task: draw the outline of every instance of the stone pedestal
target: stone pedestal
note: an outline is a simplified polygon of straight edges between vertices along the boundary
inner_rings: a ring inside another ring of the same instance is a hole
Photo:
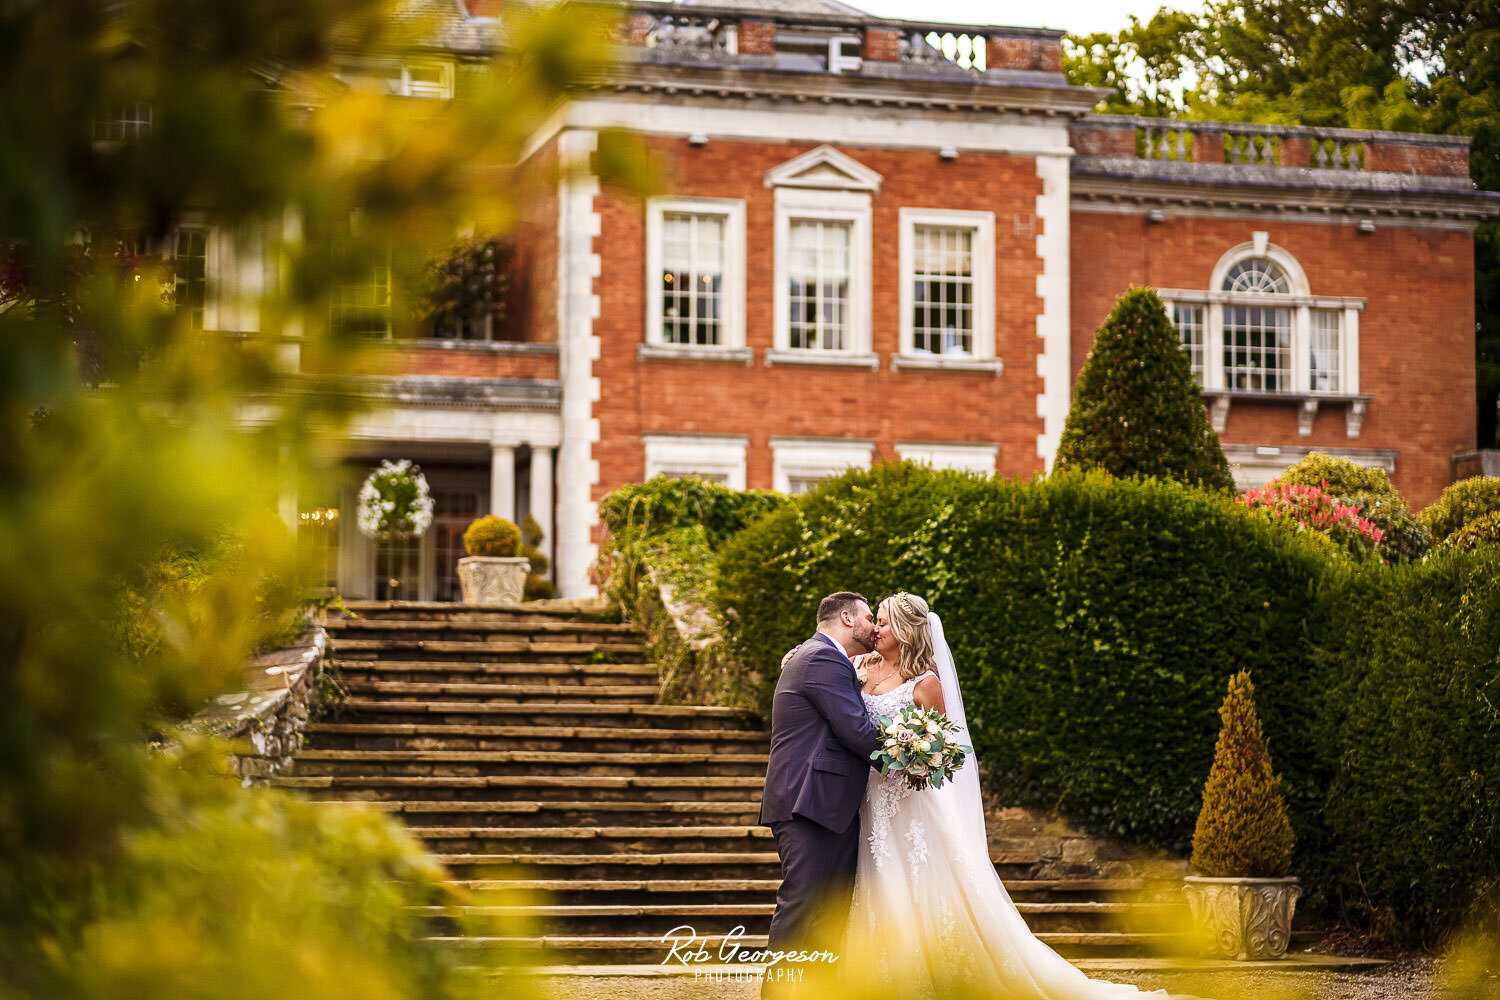
[[[1192,912],[1193,923],[1206,951],[1213,956],[1241,960],[1275,959],[1284,956],[1290,940],[1292,916],[1301,891],[1296,878],[1217,878],[1186,876],[1183,891]]]
[[[530,563],[526,557],[466,557],[458,560],[457,567],[464,604],[491,606],[519,603],[523,600],[524,586]]]

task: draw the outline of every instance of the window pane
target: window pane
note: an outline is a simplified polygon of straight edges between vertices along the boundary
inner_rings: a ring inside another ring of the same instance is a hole
[[[1272,294],[1287,294],[1290,290],[1289,282],[1283,270],[1269,259],[1254,258],[1238,262],[1232,267],[1225,278],[1222,291]]]
[[[913,283],[912,350],[916,352],[960,356],[972,356],[974,345],[973,284],[973,228],[959,227],[916,226],[913,235]]]
[[[724,291],[723,271],[726,254],[727,219],[722,215],[667,212],[662,217],[662,323],[661,338],[663,343],[678,345],[718,346],[723,344]]]
[[[1205,307],[1200,305],[1172,304],[1173,320],[1179,332],[1182,349],[1188,354],[1193,375],[1200,385],[1204,384],[1204,375]]]
[[[1342,389],[1341,378],[1342,362],[1341,349],[1341,316],[1339,312],[1330,310],[1314,310],[1312,314],[1311,371],[1310,387],[1315,390],[1336,392]]]
[[[187,316],[192,329],[203,329],[206,299],[206,231],[198,229],[182,229],[177,232],[174,260],[175,273],[174,281],[176,308]]]
[[[789,346],[794,349],[849,350],[849,308],[852,241],[852,222],[825,220],[793,220],[790,225],[789,290]]]
[[[1292,387],[1290,372],[1291,350],[1291,310],[1282,308],[1226,306],[1224,310],[1224,357],[1225,383],[1228,388],[1267,391],[1289,391]]]

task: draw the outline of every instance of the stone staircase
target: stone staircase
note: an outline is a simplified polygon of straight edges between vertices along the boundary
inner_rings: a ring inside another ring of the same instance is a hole
[[[528,905],[472,906],[470,914],[529,931],[460,936],[443,908],[429,908],[435,936],[463,948],[507,946],[545,964],[659,964],[666,953],[662,934],[688,923],[713,947],[739,925],[746,948],[764,945],[780,871],[771,832],[755,824],[769,738],[752,714],[734,708],[657,705],[657,673],[632,626],[594,621],[574,613],[530,609],[484,610],[438,603],[350,602],[355,617],[329,621],[329,638],[348,698],[337,720],[313,722],[291,771],[272,780],[322,801],[358,801],[401,817],[465,888],[527,892]],[[1073,958],[1132,956],[1159,949],[1167,934],[1122,930],[1124,923],[1157,928],[1167,903],[1138,901],[1142,880],[1127,878],[1040,878],[1045,860],[1018,841],[993,859],[1014,900],[1038,936]]]

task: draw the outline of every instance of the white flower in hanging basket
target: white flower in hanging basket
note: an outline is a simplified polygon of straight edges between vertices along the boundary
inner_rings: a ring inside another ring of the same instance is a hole
[[[374,538],[387,538],[400,535],[422,536],[432,524],[433,503],[427,482],[420,469],[409,460],[397,461],[385,460],[366,480],[359,491],[357,509],[357,525],[362,534]]]

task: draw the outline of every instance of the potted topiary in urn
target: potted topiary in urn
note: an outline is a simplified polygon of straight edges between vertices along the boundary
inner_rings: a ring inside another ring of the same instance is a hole
[[[522,539],[519,529],[510,521],[494,515],[487,515],[472,522],[466,530],[463,539],[467,557],[459,560],[457,566],[464,604],[491,606],[521,602],[530,561],[526,556],[519,554]]]
[[[1239,960],[1277,958],[1286,954],[1293,911],[1301,892],[1295,877],[1289,877],[1293,835],[1278,777],[1274,773],[1253,699],[1253,687],[1247,670],[1230,678],[1227,696],[1220,709],[1222,726],[1193,839],[1191,867],[1197,874],[1186,877],[1184,889],[1199,936],[1210,954]]]

